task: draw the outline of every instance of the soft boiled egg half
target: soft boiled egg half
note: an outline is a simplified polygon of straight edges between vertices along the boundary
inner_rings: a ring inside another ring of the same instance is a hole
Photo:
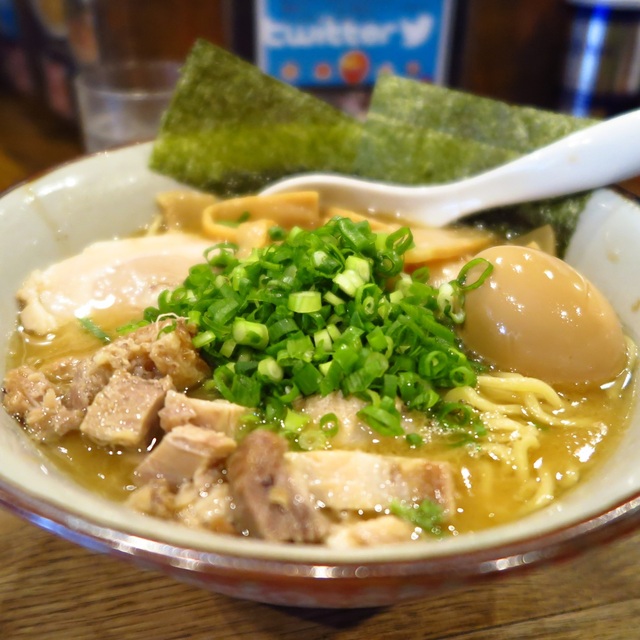
[[[493,270],[482,285],[468,292],[465,299],[466,319],[460,330],[460,336],[468,348],[499,369],[538,378],[561,387],[596,387],[611,381],[624,369],[627,360],[626,341],[620,322],[608,301],[591,283],[568,264],[538,249],[504,244],[487,249],[477,255],[493,265]],[[473,282],[487,265],[471,268],[466,282]]]

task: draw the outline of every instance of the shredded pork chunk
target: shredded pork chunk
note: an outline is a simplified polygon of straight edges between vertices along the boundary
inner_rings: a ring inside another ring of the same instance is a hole
[[[41,372],[25,365],[8,372],[3,382],[4,396],[4,405],[7,412],[21,420],[34,436],[40,440],[49,440],[59,438],[70,431],[78,428],[84,417],[83,411],[66,406],[56,385]]]
[[[176,497],[165,479],[159,478],[141,486],[132,493],[127,500],[127,504],[138,512],[164,519],[172,519],[175,515],[176,508],[175,503]]]
[[[169,375],[178,389],[184,390],[201,382],[209,373],[209,368],[193,346],[191,340],[192,336],[184,319],[167,319],[160,322],[150,324],[120,338],[98,350],[90,360],[90,364],[95,369],[106,368],[109,372],[123,369],[141,378],[158,378]]]
[[[158,413],[164,402],[164,398],[168,389],[173,384],[168,376],[160,380],[146,380],[121,370],[115,373],[89,406],[80,428],[81,432],[99,444],[135,448],[145,446],[151,433],[159,424]]]

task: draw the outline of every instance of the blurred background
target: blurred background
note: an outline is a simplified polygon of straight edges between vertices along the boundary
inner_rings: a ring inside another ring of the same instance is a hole
[[[513,103],[564,111],[578,115],[607,116],[640,104],[640,47],[638,43],[638,2],[545,0],[396,0],[392,3],[357,0],[336,0],[319,3],[283,0],[0,0],[0,148],[6,156],[0,186],[8,186],[18,174],[43,169],[82,152],[74,78],[85,66],[131,59],[184,59],[196,38],[208,39],[261,66],[266,72],[318,95],[357,116],[366,110],[371,84],[382,69]]]

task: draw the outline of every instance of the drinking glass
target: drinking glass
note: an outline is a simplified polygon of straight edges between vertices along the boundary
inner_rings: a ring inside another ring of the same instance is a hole
[[[137,60],[89,65],[80,69],[75,79],[75,87],[84,145],[87,152],[94,152],[126,144],[153,139],[158,131],[162,115],[168,106],[179,76],[179,62],[167,60]]]

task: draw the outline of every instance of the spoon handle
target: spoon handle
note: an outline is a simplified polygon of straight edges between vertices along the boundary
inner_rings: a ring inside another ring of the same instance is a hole
[[[583,129],[511,162],[466,180],[457,183],[457,198],[445,197],[444,188],[455,184],[443,185],[439,198],[429,204],[426,199],[420,213],[416,212],[415,218],[429,224],[442,225],[464,216],[484,209],[574,193],[615,183],[640,174],[640,110],[635,110]],[[429,201],[428,187],[421,188]],[[415,192],[415,204],[420,200],[420,193]]]
[[[305,174],[275,183],[264,190],[263,195],[305,189],[319,191],[323,202],[357,210],[395,214],[398,218],[429,226],[443,226],[476,212],[502,206],[560,196],[609,185],[640,174],[640,110],[635,110],[585,128],[513,161],[467,179],[439,185],[411,187],[371,181],[346,176],[327,174]]]

